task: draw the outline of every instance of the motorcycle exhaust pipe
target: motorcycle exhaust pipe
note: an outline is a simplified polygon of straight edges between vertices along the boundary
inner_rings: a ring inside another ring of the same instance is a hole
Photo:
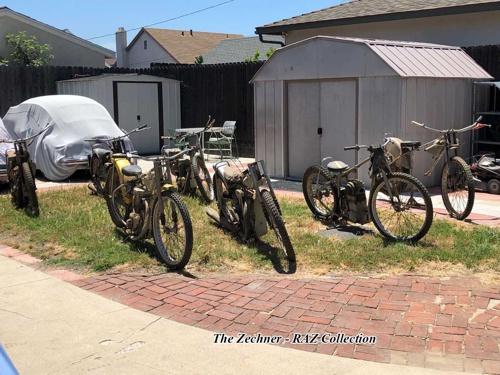
[[[218,213],[213,209],[211,208],[207,208],[206,210],[206,214],[213,220],[220,224],[220,217]]]
[[[220,226],[233,232],[237,232],[236,228],[224,217],[221,217],[218,212],[211,208],[207,208],[206,211],[207,215],[213,220],[217,222]]]

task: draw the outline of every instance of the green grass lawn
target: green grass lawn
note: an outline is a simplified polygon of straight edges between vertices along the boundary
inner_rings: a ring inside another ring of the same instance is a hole
[[[359,273],[388,272],[404,273],[408,272],[419,273],[431,266],[443,270],[452,270],[455,266],[474,272],[500,272],[500,230],[492,228],[461,223],[449,220],[435,220],[429,232],[416,246],[388,241],[377,233],[364,235],[357,239],[341,240],[336,237],[325,238],[317,234],[319,229],[325,229],[324,225],[314,220],[303,199],[289,198],[280,198],[284,220],[298,259],[295,272],[320,275],[338,271]],[[156,253],[156,248],[151,240],[138,242],[128,241],[122,231],[113,226],[103,199],[89,194],[87,187],[74,188],[39,192],[40,214],[39,218],[30,218],[21,210],[14,209],[6,192],[0,195],[0,243],[12,246],[43,260],[47,265],[64,267],[90,273],[110,271],[123,272],[139,271],[144,272],[156,272],[165,270]],[[197,198],[183,197],[189,209],[194,230],[194,245],[192,257],[186,269],[189,273],[239,273],[279,271],[277,264],[278,254],[274,233],[270,232],[254,245],[247,245],[214,224],[205,213],[205,207]]]

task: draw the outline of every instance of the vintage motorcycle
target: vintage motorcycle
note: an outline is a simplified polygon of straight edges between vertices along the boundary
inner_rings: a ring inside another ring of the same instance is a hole
[[[211,176],[206,165],[202,147],[200,141],[200,134],[209,129],[214,124],[215,119],[211,120],[210,115],[207,123],[202,131],[184,133],[174,136],[162,136],[168,142],[162,149],[162,153],[168,156],[176,153],[180,151],[179,146],[188,150],[187,154],[182,158],[175,159],[172,163],[171,173],[175,176],[176,182],[179,192],[194,195],[197,187],[203,199],[206,203],[211,203],[214,198],[213,186]]]
[[[105,185],[109,169],[112,165],[111,160],[112,153],[125,154],[128,152],[134,153],[133,148],[130,141],[126,138],[130,135],[137,132],[148,129],[146,124],[143,125],[117,137],[101,136],[84,140],[92,143],[92,152],[89,165],[91,176],[91,182],[88,187],[93,192],[98,195],[103,196],[105,192]],[[132,164],[136,164],[135,160],[131,158],[129,160]]]
[[[193,231],[189,212],[172,182],[170,173],[166,173],[172,161],[183,156],[189,150],[184,150],[170,157],[165,156],[143,157],[131,154],[112,154],[110,158],[112,165],[108,172],[105,188],[105,196],[110,216],[116,226],[123,229],[130,239],[134,241],[152,237],[160,255],[169,269],[182,269],[188,262],[192,253],[193,241]],[[129,159],[142,159],[153,163],[153,168],[147,172],[143,172],[141,166],[130,164]]]
[[[243,172],[234,167],[230,167],[227,161],[221,161],[214,165],[215,172],[214,177],[214,193],[219,212],[207,207],[207,215],[223,227],[237,234],[245,241],[253,241],[265,235],[269,227],[274,230],[282,251],[290,262],[295,262],[296,256],[283,220],[281,210],[273,189],[263,160],[249,164]],[[268,190],[261,187],[267,185]]]
[[[372,221],[381,234],[390,239],[400,241],[415,242],[422,238],[428,231],[433,221],[433,206],[429,193],[423,184],[417,179],[409,174],[398,172],[393,172],[390,167],[391,156],[385,151],[391,139],[386,139],[383,145],[359,145],[344,147],[344,150],[355,150],[366,149],[371,155],[351,168],[341,161],[330,161],[326,167],[319,165],[313,165],[307,168],[303,177],[302,188],[306,203],[316,218],[332,224],[336,227],[345,225],[349,222],[364,224]],[[365,163],[370,163],[370,172],[371,184],[368,202],[362,180],[350,177],[350,173],[354,173]],[[401,146],[413,149],[420,146],[420,142],[406,141]],[[333,159],[329,157],[322,162]]]
[[[36,134],[27,137],[14,140],[10,140],[4,139],[0,141],[3,143],[13,143],[14,149],[10,149],[6,151],[7,167],[7,173],[9,184],[9,188],[13,205],[17,208],[24,208],[27,214],[35,217],[39,215],[39,205],[36,193],[36,186],[35,179],[36,167],[29,154],[28,147],[33,139],[47,130],[51,126],[49,125]]]

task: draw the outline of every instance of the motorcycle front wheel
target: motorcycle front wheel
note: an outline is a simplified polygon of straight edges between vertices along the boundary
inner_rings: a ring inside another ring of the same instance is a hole
[[[400,241],[415,242],[422,238],[429,231],[433,218],[433,206],[429,193],[423,184],[413,176],[402,173],[387,174],[387,185],[383,178],[376,182],[370,192],[369,203],[369,213],[375,226],[381,234],[390,239]],[[389,194],[390,190],[392,194],[392,199]]]
[[[295,262],[296,258],[295,253],[288,234],[285,225],[284,221],[278,209],[270,192],[268,191],[262,191],[261,193],[267,213],[267,217],[269,225],[274,231],[282,251],[284,252],[287,259],[291,262]]]
[[[188,209],[178,193],[171,191],[164,191],[161,196],[163,209],[161,209],[157,198],[154,200],[151,212],[151,222],[154,241],[161,257],[169,269],[175,270],[184,268],[189,261],[192,253],[193,241],[193,232],[192,225]]]
[[[458,220],[464,220],[471,212],[474,204],[475,194],[474,181],[469,166],[461,157],[455,156],[450,159],[443,167],[441,179],[441,191],[443,202],[450,216]]]

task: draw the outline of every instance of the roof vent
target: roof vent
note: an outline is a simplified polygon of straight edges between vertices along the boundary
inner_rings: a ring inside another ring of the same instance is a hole
[[[193,36],[193,31],[191,28],[190,32],[190,36]]]
[[[184,36],[184,31],[181,31],[181,35]]]

